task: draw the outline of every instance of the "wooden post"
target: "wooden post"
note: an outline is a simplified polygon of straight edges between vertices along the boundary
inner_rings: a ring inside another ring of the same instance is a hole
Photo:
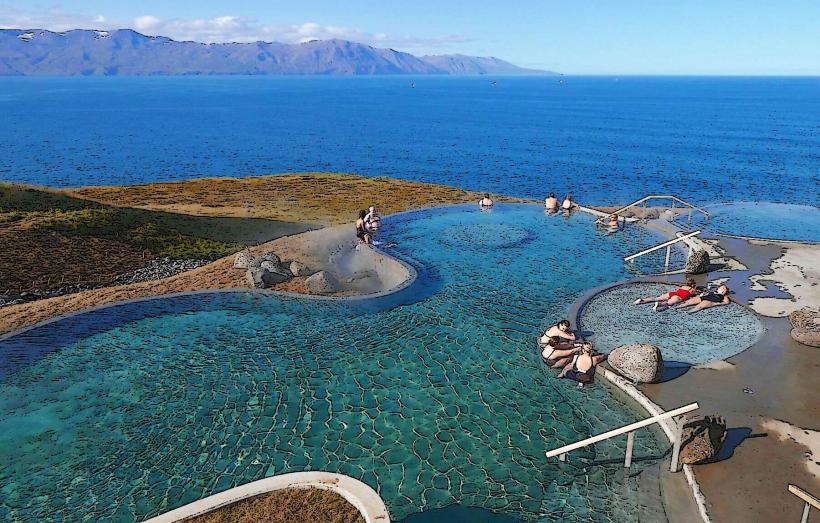
[[[673,449],[671,461],[670,472],[674,473],[678,471],[679,459],[681,444],[682,434],[683,420],[679,421],[675,420],[676,425],[676,429],[675,440],[673,444]]]
[[[566,453],[563,453],[559,455],[559,461],[564,462],[566,461]]]
[[[670,245],[666,247],[665,267],[665,272],[668,272],[671,254],[671,245]]]
[[[804,505],[804,508],[802,514],[801,523],[807,523],[811,506],[807,501]]]
[[[633,452],[634,441],[635,431],[627,433],[627,441],[626,454],[624,464],[625,469],[631,467]]]

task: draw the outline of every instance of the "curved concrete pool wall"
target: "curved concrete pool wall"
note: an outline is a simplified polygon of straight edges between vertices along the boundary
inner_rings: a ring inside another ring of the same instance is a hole
[[[663,409],[642,392],[632,383],[611,370],[600,365],[596,367],[596,376],[602,377],[613,391],[619,392],[632,400],[651,417],[664,413]],[[682,468],[691,496],[691,500],[679,500],[683,501],[693,501],[695,506],[690,509],[690,516],[697,516],[705,523],[712,523],[706,507],[706,500],[700,488],[691,466],[685,463]],[[609,289],[630,283],[652,281],[651,277],[646,277],[618,282],[593,289],[584,294],[570,306],[567,317],[573,319],[578,330],[582,330],[580,319],[584,306],[596,295]],[[667,419],[658,423],[671,446],[675,442],[677,431],[677,422],[672,419]],[[691,520],[685,515],[676,515],[676,521],[684,521]],[[667,471],[663,473],[667,481],[672,480],[668,477],[673,473]],[[682,400],[680,404],[686,404],[690,400]],[[697,398],[690,398],[693,402]]]
[[[148,520],[147,523],[171,523],[202,515],[243,500],[280,490],[293,489],[320,489],[332,491],[340,495],[359,511],[366,523],[389,523],[390,519],[386,506],[377,493],[370,487],[364,483],[351,477],[339,474],[324,472],[296,472],[267,478],[242,485],[196,501]]]

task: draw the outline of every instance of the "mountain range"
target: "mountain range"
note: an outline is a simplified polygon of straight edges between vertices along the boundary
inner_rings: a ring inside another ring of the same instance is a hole
[[[129,29],[111,31],[79,30],[56,32],[39,29],[0,29],[0,75],[214,75],[385,75],[389,74],[490,75],[552,75],[557,73],[523,68],[493,57],[474,57],[461,55],[415,56],[411,54],[343,40],[317,40],[299,44],[289,44],[272,42],[238,43],[203,43],[188,41],[177,41],[163,36],[147,36]]]

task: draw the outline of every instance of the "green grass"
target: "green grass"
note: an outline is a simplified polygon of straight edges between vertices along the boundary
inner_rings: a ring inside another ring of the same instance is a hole
[[[265,225],[272,222],[265,220],[233,219],[190,216],[179,214],[115,207],[32,188],[4,184],[0,184],[0,224],[7,226],[13,224],[56,233],[71,238],[93,237],[111,239],[134,246],[149,254],[177,259],[217,259],[242,249],[245,244],[267,239]]]

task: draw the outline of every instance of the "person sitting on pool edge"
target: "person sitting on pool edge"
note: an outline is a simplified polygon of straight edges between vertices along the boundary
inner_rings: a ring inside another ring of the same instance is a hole
[[[550,192],[548,196],[545,200],[545,207],[546,211],[550,214],[554,214],[558,212],[559,204],[554,192]]]
[[[371,205],[364,219],[365,228],[369,235],[372,245],[378,246],[383,243],[378,241],[374,238],[381,227],[381,218],[377,211],[376,205]]]
[[[563,342],[575,343],[577,337],[571,330],[571,323],[567,319],[563,319],[549,327],[539,339],[538,341],[542,346],[549,344],[550,338],[555,337],[559,338]]]
[[[565,366],[573,355],[581,353],[581,344],[577,342],[562,342],[558,336],[554,336],[549,338],[546,344],[541,344],[539,339],[539,344],[542,348],[541,356],[544,363],[552,368],[559,368]]]
[[[479,207],[483,210],[484,210],[488,209],[492,207],[494,203],[489,194],[485,193],[483,198],[478,202]]]
[[[687,277],[684,284],[677,289],[656,297],[637,298],[634,302],[635,305],[650,303],[654,303],[653,310],[658,311],[662,307],[670,307],[676,304],[684,302],[694,296],[697,291],[696,283],[691,277]]]
[[[583,385],[593,382],[596,366],[607,359],[607,355],[603,354],[595,354],[591,343],[584,343],[579,354],[574,355],[564,367],[557,377],[562,378],[567,377],[576,381]]]
[[[359,210],[359,217],[357,220],[355,225],[356,229],[356,237],[359,239],[359,243],[370,244],[370,235],[366,228],[365,219],[367,212],[366,210]]]
[[[729,288],[725,285],[721,285],[715,290],[708,289],[696,296],[694,296],[679,304],[677,308],[694,307],[686,312],[690,314],[705,309],[723,305],[728,305],[731,301]]]

